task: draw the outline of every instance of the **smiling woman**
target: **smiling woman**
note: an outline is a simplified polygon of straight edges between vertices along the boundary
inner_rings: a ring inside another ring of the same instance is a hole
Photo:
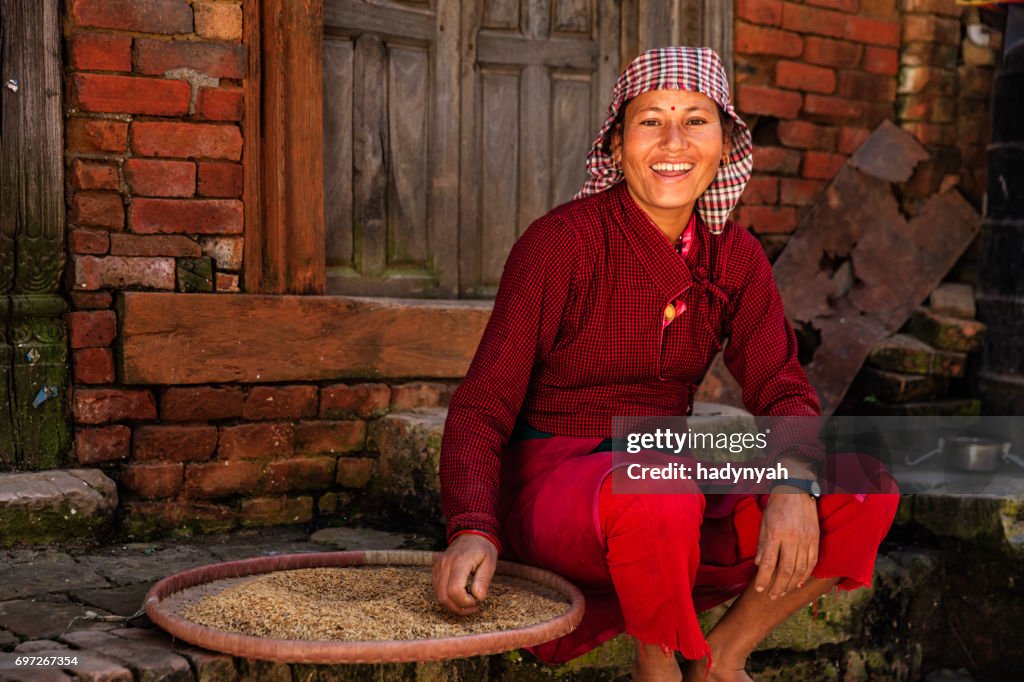
[[[892,522],[899,499],[892,485],[881,495],[813,495],[821,452],[798,443],[767,464],[788,477],[772,481],[772,493],[705,496],[693,481],[679,481],[674,494],[614,493],[611,472],[629,459],[613,457],[612,418],[691,414],[693,394],[718,351],[742,388],[745,407],[756,416],[814,416],[820,413],[818,398],[798,362],[795,335],[787,321],[770,266],[756,238],[728,219],[749,179],[753,163],[750,132],[730,104],[728,84],[719,57],[707,48],[663,48],[642,54],[619,76],[607,117],[587,157],[589,177],[574,199],[534,221],[515,244],[506,263],[492,314],[466,378],[452,397],[441,447],[442,508],[448,520],[449,547],[434,566],[434,587],[439,602],[460,616],[475,613],[486,596],[498,555],[549,569],[577,583],[587,596],[584,619],[573,633],[529,650],[548,663],[567,662],[625,630],[636,640],[633,680],[678,680],[683,676],[671,652],[687,658],[686,679],[750,680],[744,671],[747,655],[777,624],[834,586],[849,590],[870,584],[877,548]],[[696,614],[739,595],[724,617],[704,636]]]

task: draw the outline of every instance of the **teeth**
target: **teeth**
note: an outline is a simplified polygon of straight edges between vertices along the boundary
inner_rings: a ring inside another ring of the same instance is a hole
[[[693,163],[657,163],[651,166],[652,170],[657,171],[688,171],[695,167]]]

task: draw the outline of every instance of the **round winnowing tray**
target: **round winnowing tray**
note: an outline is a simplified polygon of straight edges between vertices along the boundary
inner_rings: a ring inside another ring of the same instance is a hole
[[[145,610],[150,619],[175,637],[195,645],[243,657],[294,663],[367,663],[435,660],[492,654],[543,643],[567,634],[576,628],[583,616],[584,602],[582,593],[566,580],[546,570],[499,560],[495,580],[510,580],[564,600],[565,610],[555,617],[526,626],[493,632],[433,638],[373,640],[343,640],[279,639],[249,635],[204,625],[187,618],[184,613],[203,598],[240,585],[252,578],[281,571],[337,567],[430,567],[436,553],[395,549],[391,551],[354,551],[285,555],[229,562],[192,569],[162,579],[151,588],[146,597]]]

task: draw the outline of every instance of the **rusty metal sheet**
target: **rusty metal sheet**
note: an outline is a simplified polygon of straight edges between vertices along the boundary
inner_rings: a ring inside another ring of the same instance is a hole
[[[799,335],[820,340],[805,368],[821,399],[824,413],[830,414],[839,404],[874,344],[899,329],[915,309],[942,280],[980,230],[980,217],[956,190],[943,191],[926,199],[917,215],[910,219],[901,212],[890,178],[907,178],[922,158],[916,140],[896,126],[883,124],[862,147],[872,151],[848,161],[805,217],[774,265],[775,277],[789,318]],[[719,359],[713,366],[698,399],[741,405],[738,388]]]

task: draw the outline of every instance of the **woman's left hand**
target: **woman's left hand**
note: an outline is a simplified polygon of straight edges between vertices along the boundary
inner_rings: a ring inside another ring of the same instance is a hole
[[[820,531],[816,502],[810,496],[796,488],[786,488],[780,485],[769,497],[762,517],[757,554],[754,560],[759,569],[754,581],[756,591],[761,592],[768,590],[769,598],[774,599],[803,586],[817,563]]]

